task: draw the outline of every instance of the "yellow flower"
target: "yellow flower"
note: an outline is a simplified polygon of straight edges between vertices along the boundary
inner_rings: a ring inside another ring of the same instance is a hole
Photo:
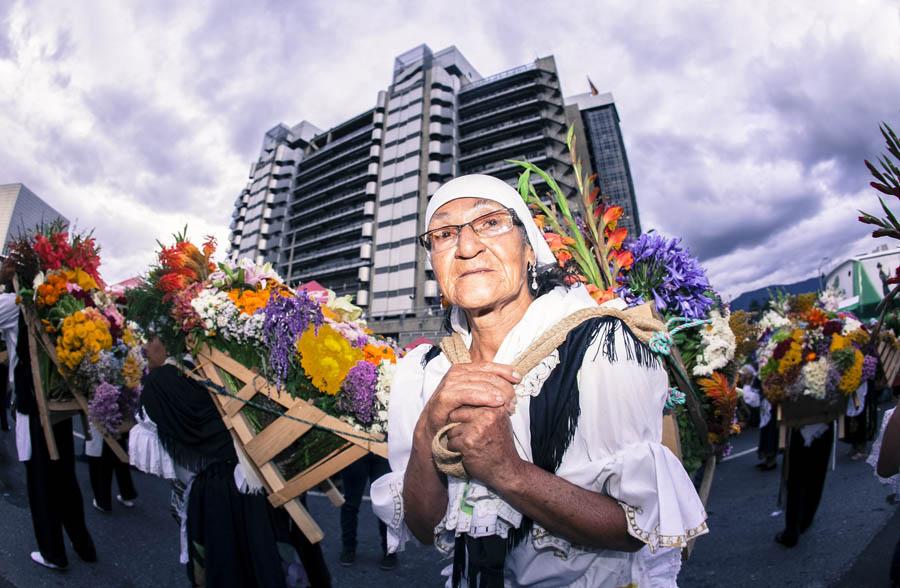
[[[870,335],[864,330],[860,328],[849,333],[847,336],[848,339],[859,346],[865,346],[869,341]]]
[[[110,349],[112,345],[112,338],[109,331],[108,325],[99,313],[89,311],[78,311],[64,319],[56,343],[57,356],[62,367],[74,373],[85,357],[95,364],[99,359],[99,352]]]
[[[838,388],[841,393],[848,396],[854,392],[861,385],[862,369],[864,361],[864,356],[858,349],[854,349],[854,363],[843,375],[839,381]]]
[[[126,387],[132,389],[136,389],[140,386],[144,368],[142,359],[140,355],[140,350],[134,350],[127,355],[123,364],[122,375]]]
[[[348,341],[328,325],[324,325],[318,328],[318,335],[312,325],[305,331],[296,344],[297,349],[301,356],[301,366],[315,387],[326,394],[335,395],[340,391],[341,386],[349,371],[364,356],[362,351],[352,347]]]
[[[839,334],[833,334],[830,349],[831,352],[846,348],[850,343],[849,339]]]
[[[98,289],[98,286],[96,282],[91,276],[81,269],[76,269],[74,270],[67,270],[65,271],[67,281],[71,283],[76,284],[84,291],[90,291]]]

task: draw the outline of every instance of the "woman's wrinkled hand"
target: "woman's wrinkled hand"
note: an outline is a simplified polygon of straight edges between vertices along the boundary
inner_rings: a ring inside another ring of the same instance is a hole
[[[504,407],[494,408],[466,408],[455,409],[449,416],[451,421],[461,423],[447,432],[447,448],[462,454],[463,464],[469,476],[492,487],[496,486],[495,482],[515,474],[520,457],[515,448],[509,415]]]
[[[443,427],[454,420],[450,418],[451,413],[463,407],[496,408],[506,412],[513,410],[515,403],[514,385],[522,379],[511,366],[487,362],[474,362],[465,364],[456,364],[451,367],[428,402],[420,419],[420,425],[425,428],[423,432],[429,441]]]

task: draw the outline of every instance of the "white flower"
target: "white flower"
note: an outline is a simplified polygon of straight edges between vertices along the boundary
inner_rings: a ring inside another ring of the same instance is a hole
[[[701,351],[698,355],[697,361],[692,374],[698,376],[709,376],[716,370],[724,368],[734,357],[736,346],[736,339],[729,323],[730,314],[726,312],[724,316],[717,310],[713,310],[710,314],[710,323],[701,328]]]
[[[808,363],[804,365],[801,371],[804,387],[803,394],[819,399],[824,399],[826,395],[829,366],[827,359],[823,357],[813,362]]]
[[[852,332],[862,327],[862,323],[851,316],[847,316],[844,320],[842,331],[842,335],[847,336]]]
[[[38,287],[43,284],[46,280],[45,274],[40,270],[36,275],[34,279],[32,284],[32,288],[34,291],[35,300],[36,299]]]
[[[790,324],[790,321],[782,314],[774,310],[768,310],[759,321],[759,326],[762,332],[768,329],[776,330],[782,327]]]
[[[844,291],[831,287],[821,293],[819,297],[819,303],[826,311],[835,312],[839,309],[840,303],[845,297]]]

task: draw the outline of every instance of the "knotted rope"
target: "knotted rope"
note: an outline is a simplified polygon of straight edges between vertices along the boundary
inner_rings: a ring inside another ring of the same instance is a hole
[[[638,339],[647,345],[654,335],[665,330],[667,326],[658,319],[638,315],[640,307],[624,310],[598,306],[579,310],[563,319],[546,331],[513,361],[512,366],[523,377],[561,345],[572,330],[588,320],[601,317],[614,317],[625,323]],[[432,442],[432,454],[437,468],[445,474],[466,480],[468,476],[462,462],[462,454],[451,450],[447,446],[447,433],[461,423],[449,423],[439,430]],[[471,358],[465,343],[459,333],[454,334],[441,340],[440,346],[451,364],[471,363]]]

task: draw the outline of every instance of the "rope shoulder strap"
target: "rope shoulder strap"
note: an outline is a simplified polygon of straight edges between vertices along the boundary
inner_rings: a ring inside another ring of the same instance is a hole
[[[513,361],[512,366],[519,374],[525,375],[529,372],[563,343],[571,331],[590,319],[604,317],[613,317],[622,321],[642,343],[648,344],[655,333],[665,331],[666,327],[661,321],[645,314],[640,307],[623,310],[599,306],[580,309],[564,318],[547,330]],[[432,442],[432,453],[437,468],[445,474],[465,479],[469,478],[462,463],[462,455],[447,448],[447,433],[460,423],[448,423],[436,434]],[[443,338],[439,345],[451,364],[471,363],[471,357],[464,341],[459,333],[454,332],[451,336]]]

